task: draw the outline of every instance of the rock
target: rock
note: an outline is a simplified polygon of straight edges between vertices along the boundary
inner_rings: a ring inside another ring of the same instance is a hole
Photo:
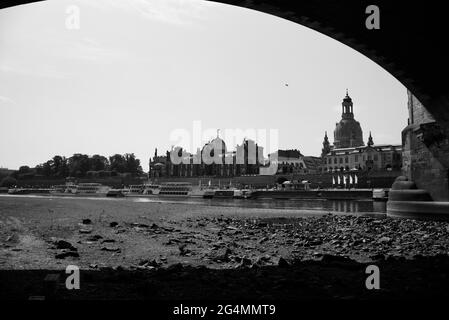
[[[229,248],[225,247],[227,248],[222,248],[217,251],[212,258],[213,261],[218,262],[227,262],[231,259],[229,259],[229,255],[233,253],[232,252]]]
[[[101,242],[104,243],[114,243],[117,242],[113,239],[105,239]]]
[[[77,251],[77,247],[76,249],[71,243],[64,240],[58,240],[54,242],[56,249],[67,249],[71,251]]]
[[[79,253],[75,251],[72,251],[68,250],[57,254],[55,256],[56,259],[64,259],[68,257],[73,257],[77,258],[79,257]]]
[[[375,261],[381,261],[385,260],[385,256],[384,255],[379,253],[380,254],[376,254],[369,257],[371,259]]]
[[[166,268],[166,271],[170,273],[179,272],[183,270],[184,268],[184,266],[180,263],[176,263],[171,265]]]
[[[81,229],[80,228],[79,233],[84,234],[89,234],[93,231],[92,230],[86,229]]]
[[[378,243],[389,243],[393,240],[389,237],[384,236],[377,240]]]
[[[132,223],[133,227],[142,228],[149,228],[149,225],[141,223],[133,223],[133,225]]]
[[[112,222],[108,225],[113,228],[118,226],[118,223],[116,222]]]
[[[251,259],[247,258],[248,257],[245,257],[241,258],[241,259],[239,263],[236,267],[237,268],[243,268],[250,267],[252,263]]]
[[[90,241],[94,241],[94,242],[99,240],[102,239],[102,236],[98,235],[94,235],[89,237],[85,240]]]
[[[139,267],[150,268],[148,267],[155,268],[159,268],[161,265],[161,263],[158,263],[155,259],[151,260],[145,259],[146,260],[142,260],[138,263]]]
[[[257,267],[261,267],[266,265],[271,261],[271,257],[267,255],[264,256],[256,258],[258,259],[252,264],[251,268],[252,267],[253,268]]]
[[[268,237],[264,237],[262,238],[257,242],[260,244],[261,244],[265,242],[268,240]]]
[[[82,224],[83,224],[87,225],[92,223],[91,219],[84,219],[82,220]]]
[[[117,271],[122,271],[125,269],[121,266],[120,265],[112,267],[112,270]]]
[[[180,252],[181,253],[179,254],[184,256],[191,253],[191,251],[185,247],[188,246],[184,243],[180,245],[179,246],[178,248]]]
[[[171,245],[177,243],[178,243],[181,241],[177,239],[169,239],[163,244],[167,245]]]

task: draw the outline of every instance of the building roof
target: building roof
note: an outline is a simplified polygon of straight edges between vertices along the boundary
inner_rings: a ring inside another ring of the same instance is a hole
[[[309,156],[305,156],[303,159],[307,169],[318,169],[321,165],[322,163],[321,158],[317,157]]]
[[[382,144],[384,145],[363,146],[348,148],[336,148],[332,149],[330,153],[326,154],[329,155],[340,155],[349,154],[360,153],[366,150],[367,149],[373,149],[380,152],[385,151],[401,151],[402,149],[402,145],[396,145]]]
[[[303,157],[299,150],[295,149],[289,149],[287,150],[278,150],[277,153],[278,158],[290,158],[299,159]],[[272,153],[268,156],[271,156],[275,153]]]

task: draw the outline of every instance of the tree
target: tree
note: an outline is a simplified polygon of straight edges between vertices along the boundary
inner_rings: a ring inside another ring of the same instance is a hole
[[[126,172],[128,172],[134,175],[139,173],[143,170],[142,169],[140,165],[140,160],[135,157],[134,153],[128,153],[124,155],[125,163],[126,161]]]
[[[19,174],[23,174],[30,173],[31,170],[29,166],[21,166],[18,171]]]
[[[54,161],[50,160],[46,162],[42,165],[42,172],[44,176],[48,177],[52,175],[52,170],[53,162]]]
[[[112,155],[114,156],[109,157],[110,165],[110,170],[113,171],[117,172],[122,173],[126,172],[127,168],[127,163],[125,159],[122,155],[118,154]]]
[[[54,156],[52,160],[51,167],[52,175],[55,176],[61,177],[65,177],[69,174],[68,170],[67,159],[64,157],[57,155],[55,156]]]
[[[68,159],[68,171],[70,176],[79,177],[84,177],[89,170],[90,166],[89,160],[89,156],[84,154],[74,154],[73,156]]]
[[[103,156],[99,155],[93,155],[90,159],[90,170],[93,171],[101,171],[106,170],[109,166],[109,162],[107,158]]]
[[[0,187],[6,187],[10,188],[17,185],[17,180],[14,178],[10,176],[3,178],[0,183]]]

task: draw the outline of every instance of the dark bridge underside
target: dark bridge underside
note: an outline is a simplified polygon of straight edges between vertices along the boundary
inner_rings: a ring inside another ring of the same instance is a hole
[[[419,2],[391,0],[384,1],[338,0],[218,0],[213,1],[249,8],[275,15],[303,25],[327,35],[347,45],[360,52],[380,65],[394,76],[419,98],[429,111],[434,115],[437,120],[449,121],[449,53],[447,39],[447,33],[449,29],[442,2]],[[368,16],[365,12],[366,7],[372,4],[377,5],[380,10],[380,30],[368,30],[365,25],[365,21]]]
[[[417,96],[438,121],[449,122],[449,52],[447,44],[447,19],[443,1],[427,1],[422,4],[416,2],[395,0],[371,1],[355,0],[219,0],[209,0],[253,9],[281,17],[311,28],[329,36],[347,45],[360,52],[380,65],[394,76]],[[376,4],[380,10],[380,30],[368,30],[365,26],[365,21],[368,16],[365,12],[366,6]],[[15,1],[11,4],[1,1],[0,8],[15,4],[26,3],[35,1]]]

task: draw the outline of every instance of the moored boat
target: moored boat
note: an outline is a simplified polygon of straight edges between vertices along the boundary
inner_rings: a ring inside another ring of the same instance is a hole
[[[167,196],[180,197],[201,197],[204,195],[204,191],[199,187],[193,187],[191,183],[185,182],[166,182],[168,183],[161,184],[158,195],[163,197]]]
[[[98,183],[79,183],[76,190],[75,194],[77,195],[96,196],[106,196],[106,195],[111,188],[107,186],[102,185]]]
[[[209,199],[213,198],[215,194],[215,190],[213,189],[206,189],[206,191],[205,189],[202,197],[208,199]]]
[[[158,194],[160,190],[160,186],[155,184],[143,184],[139,185],[132,185],[128,187],[130,188],[124,189],[124,195],[127,197],[153,197]]]
[[[248,189],[237,189],[235,190],[234,191],[234,198],[239,199],[247,199],[251,198],[252,194],[252,190]]]
[[[125,194],[124,194],[122,189],[111,189],[106,193],[106,197],[114,197],[118,198],[125,197]]]
[[[213,198],[234,198],[234,189],[217,189],[219,190],[215,190]]]
[[[59,185],[53,186],[49,193],[52,195],[73,195],[75,194],[77,189],[77,185],[72,182],[69,182],[63,185]]]
[[[12,188],[8,190],[8,194],[13,195],[18,195],[29,194],[31,193],[29,189],[23,188]]]
[[[388,201],[388,197],[389,189],[373,189],[372,195],[372,199],[375,201]]]

